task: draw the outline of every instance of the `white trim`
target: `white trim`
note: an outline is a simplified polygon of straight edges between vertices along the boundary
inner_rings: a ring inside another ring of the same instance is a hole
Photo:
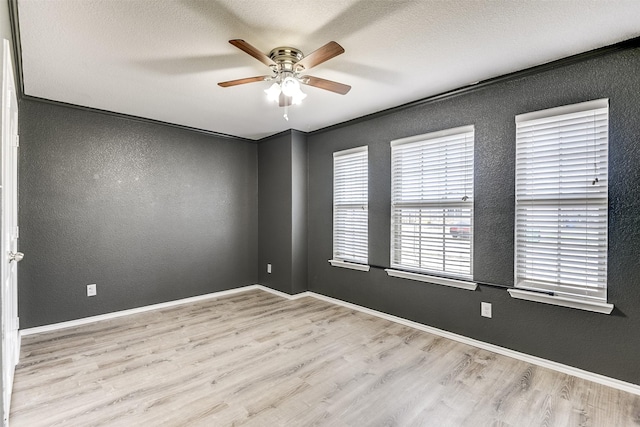
[[[610,314],[614,308],[614,304],[596,302],[594,301],[582,300],[537,292],[528,291],[519,289],[508,289],[508,292],[512,298],[537,302],[566,307],[601,313],[606,314]]]
[[[570,114],[603,108],[608,108],[609,104],[609,98],[604,98],[602,99],[588,101],[580,103],[561,106],[527,113],[522,114],[515,116],[515,122],[517,123],[525,121],[530,121],[559,115]]]
[[[366,146],[354,147],[356,148],[347,149],[339,151],[333,153],[333,158],[337,157],[355,153],[366,151],[368,151],[368,145],[364,145]]]
[[[183,304],[196,302],[205,300],[234,294],[255,289],[265,290],[258,285],[250,285],[248,286],[192,297],[130,309],[119,311],[78,319],[21,330],[19,335],[26,336],[46,332],[54,331],[83,325],[96,322],[149,311],[171,307]]]
[[[292,295],[261,285],[253,285],[241,289],[245,290],[249,290],[258,289],[263,291],[268,292],[286,299],[291,300],[296,300],[304,297],[313,296],[313,292],[306,291]]]
[[[23,330],[20,335],[27,335],[75,326],[141,312],[192,302],[259,289],[290,300],[294,300],[305,297],[311,297],[358,311],[413,328],[459,342],[549,369],[550,369],[640,396],[640,385],[634,384],[545,359],[484,342],[412,321],[323,295],[311,291],[307,291],[292,295],[281,292],[261,285],[251,285],[243,287],[155,305],[72,321]]]
[[[385,269],[388,275],[392,277],[401,278],[436,284],[446,286],[475,291],[477,288],[477,283],[467,281],[428,275],[392,269]]]
[[[424,141],[437,138],[464,133],[470,132],[474,132],[474,125],[468,125],[460,127],[442,130],[419,135],[412,136],[393,140],[389,143],[391,147],[419,141]]]
[[[332,259],[327,261],[332,265],[332,266],[362,271],[367,271],[367,273],[370,269],[369,265],[353,263],[345,261]]]

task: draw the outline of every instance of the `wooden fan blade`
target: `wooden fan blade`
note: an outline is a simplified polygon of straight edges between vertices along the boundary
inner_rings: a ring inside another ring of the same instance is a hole
[[[264,64],[268,66],[276,66],[276,63],[272,59],[262,52],[242,39],[233,39],[228,42],[233,45],[248,54],[252,56]]]
[[[263,75],[265,76],[259,76],[239,79],[230,81],[220,82],[218,84],[219,86],[224,87],[229,87],[243,84],[261,81],[265,81],[267,79],[271,77],[269,76]]]
[[[339,44],[334,41],[332,41],[308,55],[303,58],[303,59],[296,63],[296,68],[302,68],[306,70],[318,65],[343,53],[344,53],[344,49]]]
[[[279,101],[279,105],[280,107],[291,106],[292,104],[292,97],[284,95],[281,91]]]
[[[347,94],[350,90],[351,86],[329,80],[324,79],[312,76],[304,76],[301,80],[302,83],[308,85],[333,92],[343,95]]]

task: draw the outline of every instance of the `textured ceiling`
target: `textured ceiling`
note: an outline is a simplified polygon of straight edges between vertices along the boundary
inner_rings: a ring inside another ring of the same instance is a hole
[[[640,35],[640,1],[565,0],[561,1],[520,0],[475,1],[467,0],[432,1],[428,0],[204,0],[18,0],[24,86],[26,95],[122,113],[256,140],[290,128],[311,131],[480,81],[614,43]],[[302,88],[308,95],[302,105],[290,107],[288,122],[282,117],[283,109],[267,102],[263,89],[269,86],[268,81],[221,89],[216,82],[270,73],[267,67],[228,43],[233,38],[242,38],[266,53],[276,46],[294,46],[307,54],[334,39],[344,47],[345,53],[315,68],[309,74],[351,85],[353,90],[344,96],[306,86]]]

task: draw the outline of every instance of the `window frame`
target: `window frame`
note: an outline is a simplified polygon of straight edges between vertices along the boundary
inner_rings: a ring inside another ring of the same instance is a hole
[[[409,137],[391,141],[391,197],[390,268],[386,270],[390,276],[456,287],[475,291],[477,285],[473,280],[473,227],[474,199],[473,194],[475,125],[468,125]],[[434,184],[423,185],[429,178],[434,179],[434,174],[424,173],[424,163],[432,162],[437,151],[441,154],[442,144],[450,143],[446,149],[463,150],[460,158],[444,154],[447,162],[455,163],[452,159],[463,163],[462,167],[451,167],[451,188],[458,192],[463,185],[464,192],[443,197],[435,194],[442,191]],[[468,265],[468,274],[447,270],[446,264],[455,265],[450,254],[455,253],[454,237],[449,220],[454,217],[449,210],[468,211],[463,220],[468,217],[468,255],[464,260]],[[408,214],[402,215],[401,209],[416,209],[420,214],[420,236],[410,241],[418,244],[412,251],[420,254],[415,266],[402,261],[401,249],[404,234],[399,227],[406,225],[400,218],[407,218]],[[438,214],[442,213],[442,223],[432,226],[442,230],[442,241],[436,238],[429,239],[428,236],[435,236],[435,233],[423,232],[422,220],[424,211]],[[420,183],[418,200],[409,201],[409,186],[403,190],[402,179],[419,179]],[[442,257],[443,269],[425,268],[426,261],[422,261],[422,253],[435,254]],[[406,155],[418,149],[420,166],[413,165],[414,172],[411,167],[415,160],[404,161],[398,158],[403,150],[407,150]],[[429,242],[440,243],[440,249],[432,251],[424,250]],[[460,138],[466,138],[461,145]],[[421,168],[415,173],[416,167]],[[426,196],[430,191],[433,195]],[[429,144],[435,148],[430,149]]]
[[[332,259],[328,261],[332,266],[364,271],[369,271],[368,260],[368,145],[338,151],[333,153],[332,238]],[[357,200],[352,203],[338,200],[345,197],[351,197]],[[343,169],[350,166],[357,169],[351,171],[351,176]],[[351,237],[355,237],[355,241],[351,245],[345,240]],[[364,211],[364,222],[359,214],[359,210]],[[350,223],[350,228],[345,227],[345,223]],[[361,230],[354,229],[354,225]],[[341,195],[337,196],[339,190]]]
[[[514,254],[514,289],[508,291],[512,297],[610,314],[614,306],[607,303],[608,201],[608,155],[609,103],[607,98],[522,114],[516,117]],[[579,263],[595,271],[596,275],[579,272]],[[577,247],[584,247],[584,255],[579,255]],[[556,282],[549,279],[555,270]],[[527,236],[535,235],[534,230],[538,230],[536,239]],[[585,182],[583,193],[580,182]],[[584,286],[579,282],[584,275]],[[584,229],[584,238],[579,234]]]

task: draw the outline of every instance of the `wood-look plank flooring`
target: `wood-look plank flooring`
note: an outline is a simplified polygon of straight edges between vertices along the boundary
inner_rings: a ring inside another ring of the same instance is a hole
[[[640,426],[640,397],[450,340],[309,297],[291,301],[257,290],[23,338],[21,361],[16,371],[10,419],[10,426],[333,426]]]

